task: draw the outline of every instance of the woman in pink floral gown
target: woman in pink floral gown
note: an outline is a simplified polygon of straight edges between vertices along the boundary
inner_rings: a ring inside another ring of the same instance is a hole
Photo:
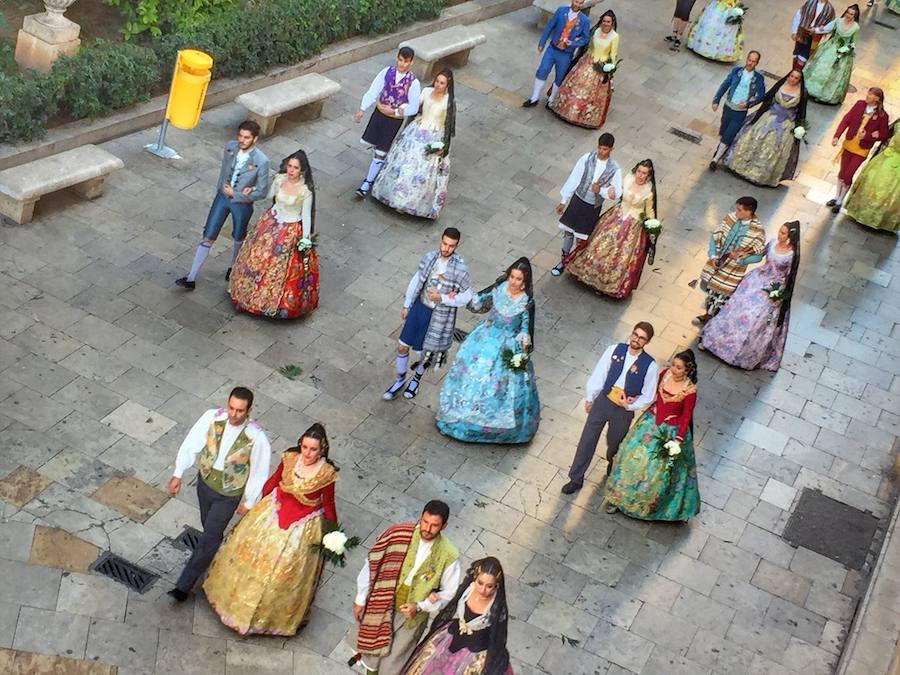
[[[790,308],[800,257],[800,222],[792,221],[781,226],[777,238],[767,243],[765,263],[747,274],[722,308],[704,327],[699,348],[709,351],[728,364],[747,370],[760,368],[777,372],[782,358],[788,329]]]

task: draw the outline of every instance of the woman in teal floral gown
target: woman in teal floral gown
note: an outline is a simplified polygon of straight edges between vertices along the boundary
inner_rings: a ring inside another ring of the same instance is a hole
[[[617,510],[631,517],[645,520],[686,521],[699,512],[700,500],[692,438],[692,417],[696,402],[697,367],[693,352],[689,349],[675,355],[669,368],[660,372],[656,401],[641,416],[623,441],[606,484],[606,513],[613,513]]]
[[[900,228],[900,120],[895,120],[891,128],[891,136],[881,144],[855,178],[844,203],[844,211],[856,221],[871,228],[897,232]]]
[[[523,257],[516,261],[494,284],[478,293],[469,304],[470,311],[489,314],[463,341],[441,388],[436,423],[441,433],[466,442],[511,444],[529,442],[536,432],[540,418],[540,406],[530,354],[533,347],[534,308],[530,260]]]
[[[858,20],[860,11],[858,5],[854,4],[848,7],[843,14],[841,20],[836,22],[835,29],[830,38],[819,46],[804,68],[804,77],[809,97],[821,103],[836,105],[842,102],[847,91],[853,65],[855,44],[859,30]]]

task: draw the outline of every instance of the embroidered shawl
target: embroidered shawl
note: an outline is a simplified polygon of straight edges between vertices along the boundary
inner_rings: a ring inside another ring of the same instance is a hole
[[[807,0],[800,10],[801,14],[799,25],[801,29],[807,29],[824,26],[834,20],[835,14],[833,6],[826,0],[823,9],[816,18],[816,14],[817,0]]]
[[[457,308],[438,304],[433,311],[423,343],[423,351],[441,355],[449,350],[452,342],[457,312]],[[455,252],[448,261],[447,267],[442,279],[438,283],[438,292],[445,294],[453,291],[460,293],[466,290],[470,287],[469,271],[465,261]],[[419,264],[418,274],[421,285],[417,293],[417,297],[421,292],[439,255],[439,251],[433,251],[423,256]],[[443,358],[439,357],[436,367],[441,365]]]

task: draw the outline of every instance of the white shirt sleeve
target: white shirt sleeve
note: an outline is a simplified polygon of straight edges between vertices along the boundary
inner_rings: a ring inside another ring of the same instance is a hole
[[[458,558],[446,568],[442,574],[440,588],[436,593],[438,597],[437,602],[432,603],[427,598],[417,603],[418,610],[426,612],[435,612],[441,610],[455,595],[458,589],[461,579],[461,568]]]
[[[593,402],[601,392],[609,369],[615,345],[609,345],[597,363],[590,377],[587,382],[585,390],[585,400],[589,402]]]
[[[599,193],[603,199],[609,199],[609,188],[613,188],[615,192],[613,199],[620,199],[622,195],[622,178],[621,169],[617,169],[612,178],[609,186],[601,187]]]
[[[577,188],[583,174],[589,153],[585,153],[578,161],[560,191],[561,198],[560,203],[567,204]]]
[[[307,198],[304,199],[302,210],[302,216],[303,233],[306,238],[310,237],[312,233],[311,231],[312,223],[312,211],[313,197],[311,193]]]
[[[193,465],[197,456],[206,445],[207,435],[209,428],[215,417],[216,409],[210,409],[199,418],[192,427],[182,443],[178,452],[173,477],[180,479],[185,471]]]
[[[796,34],[799,28],[802,8],[796,12],[792,20],[791,29],[791,34]]]
[[[409,283],[405,293],[404,306],[406,309],[410,309],[415,300],[419,289],[422,284],[422,280],[418,271],[414,274]]]
[[[814,32],[820,34],[824,34],[832,32],[835,28],[837,22],[837,18],[825,25],[818,28],[814,29]]]
[[[270,474],[271,445],[264,431],[258,429],[251,451],[249,476],[244,491],[244,503],[247,508],[251,508],[259,499],[263,487]]]
[[[468,288],[463,291],[459,292],[452,300],[448,295],[444,294],[441,295],[441,304],[453,307],[460,307],[464,306],[472,299],[473,295],[471,288]]]
[[[363,96],[360,106],[360,111],[365,111],[375,103],[381,91],[384,84],[384,79],[388,70],[387,66],[377,74],[373,80],[369,88]]]
[[[658,366],[654,360],[648,367],[640,394],[632,404],[627,406],[627,409],[633,411],[647,407],[653,402],[656,392],[656,385],[658,377]]]
[[[356,597],[354,601],[356,605],[365,605],[369,592],[369,586],[370,578],[368,558],[367,557],[357,577],[357,590]]]
[[[421,97],[421,85],[417,78],[410,86],[407,96],[408,102],[400,106],[403,116],[410,117],[416,115],[419,109]]]

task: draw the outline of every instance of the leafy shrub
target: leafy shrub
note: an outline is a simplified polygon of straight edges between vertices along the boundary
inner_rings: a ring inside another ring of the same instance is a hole
[[[93,118],[108,114],[113,111],[149,99],[152,87],[159,78],[159,68],[156,54],[149,48],[127,43],[114,43],[98,39],[72,56],[61,57],[54,65],[52,72],[62,84],[60,106],[75,119],[88,117]]]
[[[156,38],[165,32],[187,30],[208,18],[232,10],[235,6],[234,0],[102,0],[108,5],[118,7],[124,19],[123,34],[127,41],[138,35],[147,33]]]
[[[27,71],[11,76],[0,75],[0,143],[34,140],[43,136],[46,123],[58,110],[59,86],[58,78],[48,75]]]
[[[353,8],[353,15],[356,19],[355,32],[366,34],[392,32],[412,19],[437,18],[443,6],[442,0],[349,0],[348,5]]]

